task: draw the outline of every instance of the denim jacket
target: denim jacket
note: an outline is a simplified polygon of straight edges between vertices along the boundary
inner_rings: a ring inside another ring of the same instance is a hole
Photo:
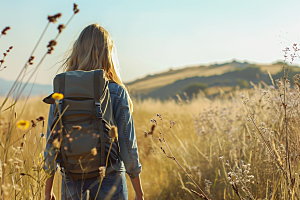
[[[142,167],[139,161],[137,144],[135,132],[132,115],[130,111],[127,92],[119,85],[115,83],[110,83],[108,86],[109,88],[114,117],[118,131],[118,139],[120,147],[120,151],[119,162],[113,165],[111,169],[107,168],[107,173],[112,170],[119,171],[126,171],[130,178],[134,178],[138,176],[141,172]],[[47,142],[46,147],[44,154],[45,158],[45,164],[44,168],[45,170],[49,169],[50,164],[54,162],[55,152],[48,153],[52,145]],[[47,140],[48,142],[49,135],[51,131],[50,128],[52,122],[55,108],[55,103],[50,106],[48,121],[47,134]],[[55,173],[56,169],[50,169]]]

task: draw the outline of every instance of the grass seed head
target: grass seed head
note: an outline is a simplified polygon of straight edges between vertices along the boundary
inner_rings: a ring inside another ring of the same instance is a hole
[[[155,129],[155,125],[154,123],[151,127],[151,131],[147,133],[149,134],[147,135],[152,135],[152,137]]]
[[[60,142],[57,137],[56,139],[54,139],[53,143],[52,143],[54,147],[56,147],[58,150],[60,147]]]
[[[60,34],[65,27],[63,24],[60,24],[58,27],[58,28]]]
[[[78,5],[74,3],[73,6],[73,10],[74,14],[77,14],[79,12]]]
[[[94,156],[98,155],[97,154],[97,150],[95,146],[91,151],[91,154]]]
[[[10,27],[8,26],[4,28],[1,33],[2,35],[6,35],[6,33],[9,29],[10,31]]]
[[[59,18],[63,15],[60,13],[58,13],[58,14],[50,16],[50,14],[47,19],[48,19],[49,23],[52,23],[50,22],[55,23],[56,23],[58,18]]]
[[[72,126],[72,130],[81,130],[83,128],[79,125],[74,125],[76,126]]]
[[[51,54],[54,49],[53,47],[56,46],[57,42],[55,40],[51,40],[48,44],[47,46],[48,50],[48,52],[46,53]]]
[[[32,127],[36,127],[36,124],[33,119],[32,121],[31,119]]]
[[[39,123],[39,121],[44,121],[45,118],[42,116],[41,116],[36,119]]]
[[[99,173],[101,177],[104,177],[106,172],[106,170],[105,166],[101,166],[100,168],[99,166]]]
[[[112,138],[118,138],[118,131],[116,126],[112,126],[109,132],[109,137]]]

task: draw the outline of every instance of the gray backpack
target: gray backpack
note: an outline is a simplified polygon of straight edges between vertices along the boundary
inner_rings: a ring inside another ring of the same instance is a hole
[[[108,85],[109,81],[105,78],[103,70],[96,70],[92,71],[71,71],[56,75],[53,82],[55,93],[62,93],[64,97],[56,107],[54,114],[53,122],[50,127],[53,132],[47,142],[51,144],[55,141],[61,142],[58,151],[59,152],[56,161],[64,170],[67,176],[73,180],[96,177],[99,176],[99,166],[105,166],[109,147],[112,140],[108,135],[109,130],[114,123],[113,113]],[[119,146],[117,141],[113,141],[111,151],[109,155],[108,167],[118,159],[119,153]],[[50,95],[44,99],[44,102],[52,104],[56,101]],[[66,110],[62,116],[61,120],[59,120],[59,114]]]

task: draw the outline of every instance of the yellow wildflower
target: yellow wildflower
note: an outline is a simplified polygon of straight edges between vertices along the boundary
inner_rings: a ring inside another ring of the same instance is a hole
[[[29,126],[29,121],[25,120],[19,120],[17,123],[17,127],[24,130],[28,128]]]
[[[41,153],[39,155],[38,164],[40,164],[40,161],[44,160],[43,159],[43,157]]]
[[[56,100],[60,100],[64,98],[64,95],[60,93],[53,93],[52,96],[52,98]]]

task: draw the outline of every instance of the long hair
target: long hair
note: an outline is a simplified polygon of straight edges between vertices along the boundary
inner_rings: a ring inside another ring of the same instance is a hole
[[[61,68],[63,72],[79,70],[89,71],[99,69],[103,69],[108,79],[113,81],[123,87],[127,94],[130,107],[130,111],[133,112],[133,106],[132,101],[125,86],[122,82],[119,74],[117,63],[113,61],[113,56],[115,49],[113,42],[108,32],[102,27],[98,24],[91,24],[82,30],[79,36],[75,42],[72,49],[70,54],[66,60],[60,68]]]

